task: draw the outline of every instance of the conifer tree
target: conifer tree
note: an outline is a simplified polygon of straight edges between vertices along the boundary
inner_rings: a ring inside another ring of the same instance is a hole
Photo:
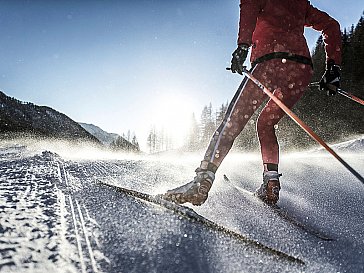
[[[201,135],[202,133],[201,140],[202,144],[206,144],[210,139],[215,130],[215,120],[212,115],[213,112],[212,105],[210,102],[209,106],[205,106],[203,109],[201,116]]]
[[[194,112],[191,116],[189,132],[188,133],[186,146],[187,150],[192,151],[199,149],[199,134],[200,136],[199,129],[199,128]]]

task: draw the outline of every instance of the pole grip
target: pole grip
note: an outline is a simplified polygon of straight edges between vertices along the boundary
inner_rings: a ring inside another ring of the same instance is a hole
[[[350,93],[345,91],[340,88],[338,88],[335,86],[333,87],[337,88],[335,89],[339,94],[344,96],[364,106],[364,100]],[[319,82],[314,82],[308,85],[311,87],[314,86],[319,88],[320,84]],[[334,85],[330,85],[332,86]]]

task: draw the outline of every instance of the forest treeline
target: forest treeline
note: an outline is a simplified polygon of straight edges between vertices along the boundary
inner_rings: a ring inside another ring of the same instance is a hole
[[[316,87],[310,87],[292,110],[324,140],[329,143],[337,142],[364,134],[364,107],[340,95],[327,97],[326,92],[320,90]],[[344,29],[342,33],[343,50],[341,70],[342,77],[341,88],[363,99],[364,96],[364,13],[355,27],[354,25],[349,29]],[[186,136],[186,144],[182,149],[192,151],[205,148],[215,130],[222,120],[227,109],[228,103],[222,104],[218,109],[214,109],[211,104],[204,106],[199,118],[191,114],[191,127]],[[276,129],[281,149],[292,150],[301,150],[317,145],[304,131],[286,115],[280,122]],[[258,115],[260,111],[258,109],[234,143],[234,149],[249,151],[258,151],[259,145],[255,128]],[[314,74],[311,82],[319,82],[325,70],[325,62],[326,58],[322,36],[320,36],[312,53],[312,59],[314,66]],[[151,153],[172,148],[170,140],[153,128],[148,138],[148,144]]]

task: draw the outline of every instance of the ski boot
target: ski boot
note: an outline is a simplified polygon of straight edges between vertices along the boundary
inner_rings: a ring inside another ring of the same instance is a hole
[[[255,195],[259,198],[266,203],[270,205],[274,205],[278,202],[279,198],[279,192],[281,188],[280,186],[279,177],[282,175],[275,171],[265,171],[263,174],[263,184],[256,190]]]
[[[164,194],[160,195],[160,197],[166,200],[181,204],[188,202],[198,206],[204,203],[208,197],[208,193],[210,189],[215,178],[216,166],[212,165],[212,163],[204,164],[204,160],[201,165],[202,166],[207,164],[209,168],[204,169],[200,167],[195,170],[196,175],[192,181],[186,184],[171,190],[169,190]]]

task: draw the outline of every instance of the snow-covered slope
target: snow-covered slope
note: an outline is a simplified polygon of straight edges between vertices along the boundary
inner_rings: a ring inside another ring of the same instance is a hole
[[[248,240],[241,240],[178,216],[158,206],[115,192],[96,183],[96,178],[147,193],[159,193],[190,180],[201,156],[190,154],[184,157],[146,157],[130,158],[122,154],[112,160],[100,160],[100,155],[94,154],[94,158],[78,159],[68,157],[67,145],[56,154],[45,143],[43,150],[38,151],[28,146],[0,142],[0,272],[204,272],[364,272],[364,185],[353,176],[331,156],[326,154],[283,155],[281,159],[282,192],[279,204],[287,213],[305,225],[326,234],[334,241],[325,241],[284,220],[271,210],[224,181],[223,173],[241,187],[252,191],[260,184],[261,176],[260,155],[230,154],[219,169],[216,180],[206,203],[193,209],[201,215],[244,236]],[[343,154],[344,159],[355,169],[364,176],[364,154],[359,152]],[[306,264],[300,264],[249,242],[258,240],[261,244],[298,258]]]
[[[364,152],[364,135],[362,136],[352,140],[350,140],[340,143],[331,146],[333,148],[339,151],[350,152]]]
[[[99,127],[95,125],[91,124],[83,123],[79,123],[84,129],[94,136],[104,144],[106,145],[110,145],[110,143],[116,140],[119,136],[118,134],[113,133],[109,133],[103,130]]]
[[[341,153],[345,154],[350,153],[358,154],[359,153],[363,153],[364,151],[364,135],[362,135],[355,138],[342,142],[338,143],[330,144],[329,145],[334,151],[340,154]],[[308,151],[309,154],[316,153],[326,153],[326,150],[321,146],[317,146],[317,147],[313,149]]]

